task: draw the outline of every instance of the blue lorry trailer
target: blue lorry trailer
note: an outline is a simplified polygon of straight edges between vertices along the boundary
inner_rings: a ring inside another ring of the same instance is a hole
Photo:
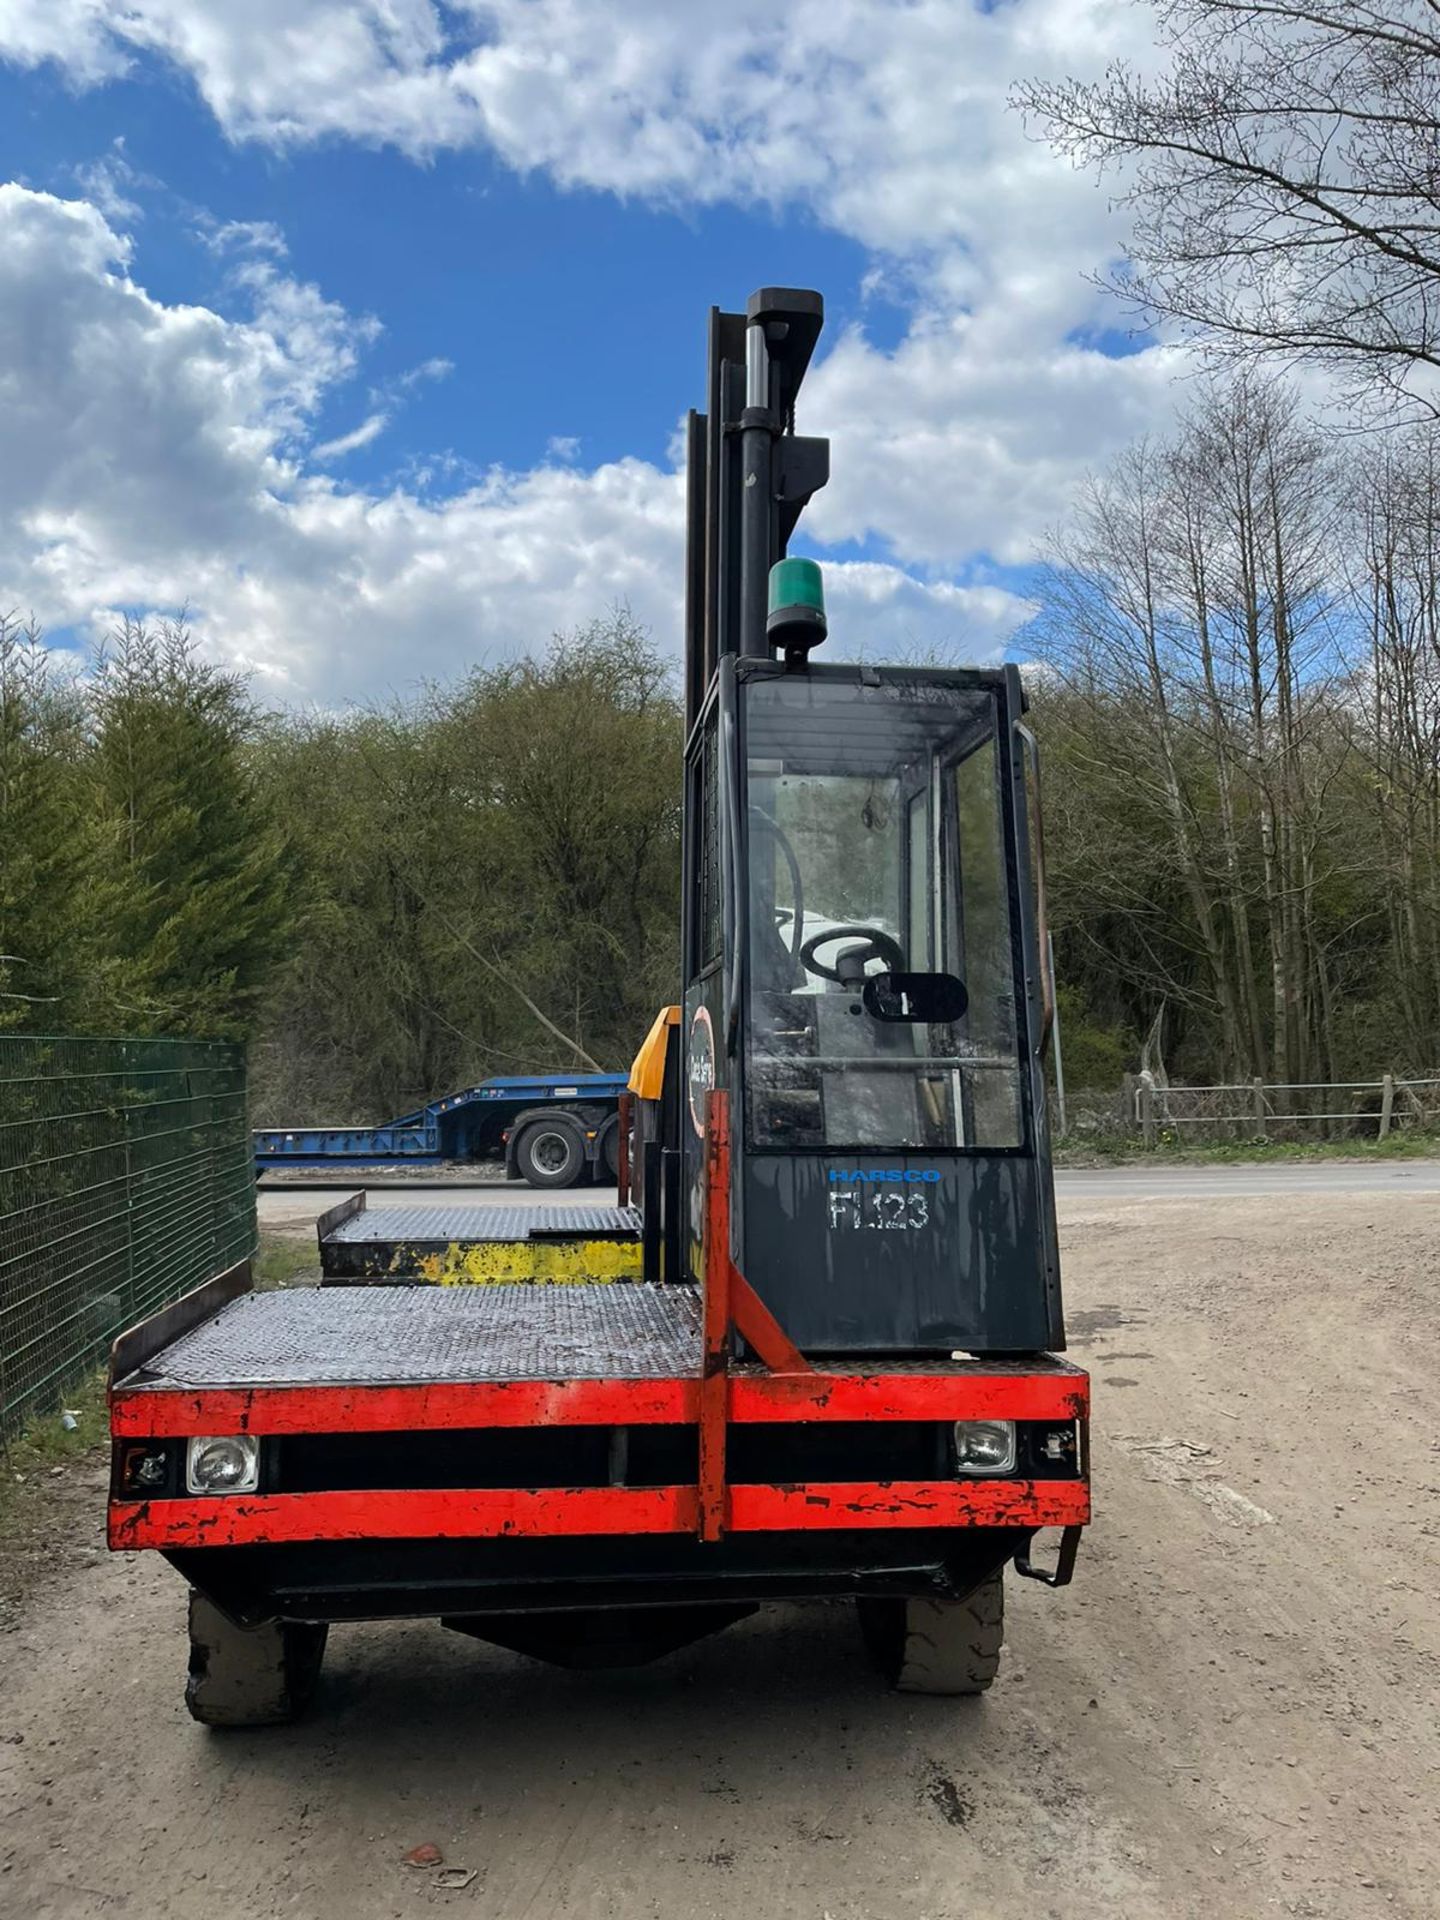
[[[275,1167],[335,1170],[347,1165],[418,1167],[504,1157],[506,1176],[543,1188],[570,1187],[591,1176],[605,1183],[614,1180],[618,1164],[618,1105],[627,1077],[622,1073],[495,1077],[433,1101],[414,1112],[374,1127],[308,1127],[257,1129],[253,1135],[256,1177]]]

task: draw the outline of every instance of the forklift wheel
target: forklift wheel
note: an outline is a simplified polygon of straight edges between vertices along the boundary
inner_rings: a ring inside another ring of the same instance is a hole
[[[1002,1567],[962,1600],[874,1598],[858,1600],[861,1627],[870,1655],[890,1685],[901,1691],[919,1694],[961,1696],[987,1692],[997,1673],[1004,1635]]]
[[[190,1656],[185,1702],[192,1717],[210,1727],[239,1728],[283,1724],[298,1718],[308,1704],[318,1679],[327,1633],[325,1625],[273,1620],[242,1628],[200,1594],[192,1590],[189,1605]]]

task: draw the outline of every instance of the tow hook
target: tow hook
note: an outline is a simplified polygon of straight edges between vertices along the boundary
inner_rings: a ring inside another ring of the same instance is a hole
[[[1057,1560],[1053,1570],[1048,1571],[1031,1563],[1028,1550],[1015,1554],[1014,1565],[1017,1573],[1023,1577],[1037,1580],[1051,1587],[1061,1587],[1069,1584],[1073,1576],[1082,1529],[1079,1525],[1067,1526],[1063,1531]]]

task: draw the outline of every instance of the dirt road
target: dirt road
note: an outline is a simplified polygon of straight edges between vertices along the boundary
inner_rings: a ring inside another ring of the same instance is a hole
[[[866,1673],[848,1609],[778,1610],[647,1671],[569,1676],[426,1627],[337,1630],[315,1715],[299,1729],[216,1738],[183,1715],[182,1584],[159,1562],[98,1555],[99,1481],[90,1504],[62,1495],[75,1537],[0,1642],[0,1914],[37,1920],[113,1915],[213,1920],[381,1920],[443,1909],[478,1920],[1037,1920],[1036,1916],[1432,1916],[1440,1911],[1440,1477],[1440,1199],[1412,1194],[1184,1202],[1068,1200],[1064,1221],[1073,1351],[1095,1371],[1098,1523],[1088,1536],[1075,1586],[1057,1595],[1014,1581],[1007,1663],[983,1703],[889,1697]],[[422,1840],[476,1877],[458,1892],[400,1862]]]

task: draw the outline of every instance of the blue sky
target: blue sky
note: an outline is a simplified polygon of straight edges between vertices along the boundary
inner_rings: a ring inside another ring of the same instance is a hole
[[[337,144],[294,156],[226,143],[191,85],[150,61],[134,77],[79,94],[52,68],[29,74],[0,67],[0,174],[66,196],[81,192],[90,169],[120,163],[146,184],[120,183],[144,215],[133,226],[139,275],[153,295],[234,309],[223,269],[196,224],[197,211],[224,222],[268,221],[284,236],[292,270],[353,313],[374,313],[384,324],[355,382],[329,396],[315,424],[321,440],[343,433],[366,417],[368,396],[435,358],[450,362],[449,375],[411,387],[382,438],[349,458],[342,471],[353,481],[379,485],[399,467],[447,447],[478,465],[532,466],[555,440],[575,439],[587,464],[635,453],[660,462],[683,406],[699,400],[705,305],[741,301],[752,286],[774,282],[822,287],[833,328],[864,317],[878,339],[899,334],[904,310],[862,297],[867,251],[806,215],[722,206],[658,208],[594,190],[559,191],[545,176],[520,177],[483,152],[446,153],[420,164],[396,152]]]
[[[0,388],[15,401],[11,495],[0,501],[0,597],[33,609],[62,641],[97,634],[120,607],[166,612],[185,602],[207,647],[253,669],[278,699],[360,699],[530,646],[623,600],[672,645],[680,597],[676,423],[700,394],[705,309],[770,281],[819,286],[827,298],[827,333],[801,424],[834,440],[835,480],[806,523],[809,545],[830,563],[837,624],[869,652],[937,646],[959,657],[991,657],[1023,629],[1033,559],[1085,469],[1169,413],[1171,371],[1086,279],[1120,243],[1105,197],[1027,138],[1004,103],[1009,82],[1040,65],[1125,52],[1139,10],[1076,0],[1032,0],[974,13],[943,0],[800,0],[779,24],[760,6],[519,0],[438,8],[429,0],[86,1],[0,2],[0,251]]]

